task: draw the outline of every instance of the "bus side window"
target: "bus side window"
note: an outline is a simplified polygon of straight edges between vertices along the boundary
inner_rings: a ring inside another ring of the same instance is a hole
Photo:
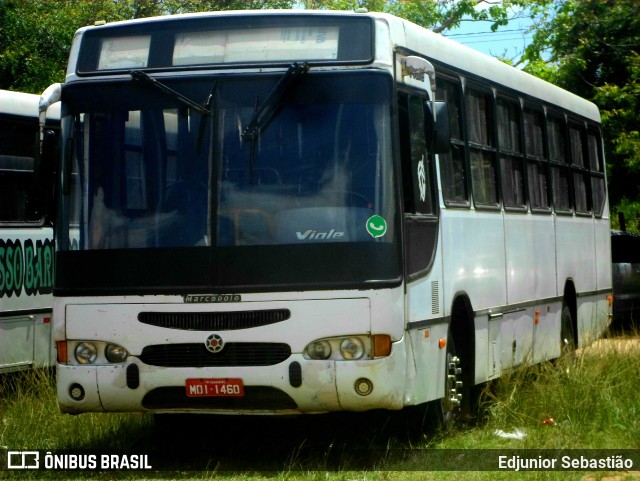
[[[602,214],[606,198],[606,192],[601,138],[598,130],[594,128],[589,128],[587,134],[587,143],[590,171],[591,169],[591,183],[593,207],[593,211],[596,216],[601,216]]]
[[[524,178],[523,169],[523,152],[521,136],[520,107],[517,103],[500,97],[497,102],[498,118],[498,134],[501,168],[502,195],[505,207],[518,208],[525,208]]]
[[[439,154],[439,160],[443,193],[444,200],[447,205],[468,205],[468,191],[467,180],[468,176],[465,164],[464,145],[462,134],[461,99],[461,90],[459,84],[439,77],[436,84],[436,99],[447,103],[449,111],[449,119],[451,138],[451,148],[449,152]]]
[[[572,177],[575,199],[575,208],[577,213],[586,214],[591,213],[591,208],[589,200],[589,175],[586,170],[588,166],[585,161],[585,133],[582,124],[570,123],[569,128],[569,134],[571,153]]]
[[[473,196],[476,205],[498,207],[498,198],[496,176],[496,157],[493,128],[492,102],[491,95],[487,92],[472,89],[468,89],[465,95],[469,148]]]
[[[26,123],[13,120],[1,120],[0,125],[0,222],[15,223],[39,223],[42,219],[41,200],[39,196],[35,160],[35,141],[37,130],[37,124],[30,125]]]
[[[551,163],[551,168],[553,203],[556,212],[570,213],[572,208],[571,204],[569,174],[567,165],[566,150],[567,144],[564,120],[558,117],[552,116],[547,119],[547,127],[549,147],[549,159]]]
[[[544,111],[531,108],[525,108],[524,114],[525,136],[525,142],[527,173],[528,192],[530,205],[532,210],[549,211],[549,201],[548,188],[549,184],[547,167],[544,144]]]

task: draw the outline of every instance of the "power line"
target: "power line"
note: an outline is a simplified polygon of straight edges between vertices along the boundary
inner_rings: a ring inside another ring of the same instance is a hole
[[[507,30],[503,30],[492,32],[477,32],[461,33],[447,34],[443,35],[449,37],[464,36],[487,35],[497,35],[507,33],[520,32],[522,33],[526,31],[526,29],[509,29]]]
[[[494,40],[481,40],[479,41],[460,41],[459,43],[466,45],[472,45],[484,43],[492,43],[496,41]],[[504,42],[515,41],[519,41],[523,40],[523,37],[510,37],[512,38],[507,38],[501,39],[498,41]]]

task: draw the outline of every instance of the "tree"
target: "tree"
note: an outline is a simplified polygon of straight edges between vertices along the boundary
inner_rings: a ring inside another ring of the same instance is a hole
[[[169,14],[202,11],[256,8],[290,8],[296,0],[273,0],[267,1],[247,0],[47,0],[0,0],[0,84],[0,88],[35,93],[40,93],[51,83],[64,81],[66,65],[73,36],[77,29],[100,20],[113,21]]]
[[[369,11],[387,12],[399,16],[438,33],[457,27],[463,21],[492,21],[492,30],[494,31],[503,26],[514,16],[522,15],[530,6],[541,2],[546,4],[548,0],[394,0],[390,1],[378,0],[301,0],[306,9],[354,10],[358,8],[365,8]]]
[[[188,12],[240,9],[292,8],[301,5],[309,9],[353,10],[357,8],[366,8],[370,11],[382,11],[395,14],[438,32],[454,28],[466,20],[493,20],[493,29],[506,24],[510,16],[544,0],[295,0],[57,0],[0,0],[0,88],[39,93],[50,84],[64,81],[65,67],[73,34],[79,28],[99,20],[112,21]]]
[[[640,3],[636,0],[595,0],[565,1],[555,0],[550,10],[539,10],[533,42],[527,47],[524,57],[529,62],[526,70],[594,102],[601,109],[605,141],[605,147],[609,176],[609,198],[616,211],[618,205],[631,205],[640,198],[640,123],[638,113],[640,105]]]
[[[0,29],[3,33],[0,37],[0,88],[9,89],[35,93],[39,93],[51,83],[63,81],[71,40],[76,29],[83,25],[91,24],[100,19],[121,19],[116,3],[108,0],[97,0],[90,2],[75,0],[53,2],[40,0],[8,0],[0,4]]]

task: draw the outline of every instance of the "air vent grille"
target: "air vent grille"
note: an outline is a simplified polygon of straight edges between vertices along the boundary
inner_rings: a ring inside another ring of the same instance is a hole
[[[197,344],[172,344],[152,345],[144,347],[140,358],[145,364],[164,367],[200,367],[223,366],[265,366],[274,365],[284,361],[291,356],[291,349],[287,344],[279,343],[227,343],[221,351],[217,353],[209,352],[203,343]]]
[[[440,302],[439,301],[439,285],[438,281],[434,281],[431,283],[432,305],[432,314],[439,314],[440,311],[439,306]]]
[[[269,310],[240,311],[222,312],[140,312],[137,319],[143,323],[155,326],[174,329],[215,331],[234,330],[258,327],[284,321],[290,318],[291,312],[287,309],[273,309]]]

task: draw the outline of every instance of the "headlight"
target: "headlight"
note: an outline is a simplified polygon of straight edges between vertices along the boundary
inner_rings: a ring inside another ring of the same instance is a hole
[[[391,337],[386,334],[379,334],[371,335],[364,334],[356,335],[319,339],[309,343],[304,349],[303,354],[306,359],[319,360],[348,361],[364,359],[373,359],[390,356],[392,345]]]
[[[97,358],[97,350],[94,344],[87,342],[81,342],[76,346],[75,351],[75,357],[79,364],[90,364],[95,362]]]
[[[324,340],[320,340],[312,343],[307,347],[307,352],[310,358],[315,360],[319,360],[328,359],[331,354],[331,348],[330,343]]]
[[[114,363],[119,363],[123,362],[128,358],[128,354],[127,350],[123,347],[118,345],[112,344],[108,344],[105,349],[105,356],[108,361]]]
[[[356,360],[361,358],[364,354],[364,346],[362,341],[358,338],[354,337],[343,339],[340,345],[340,352],[343,358],[347,360]]]

